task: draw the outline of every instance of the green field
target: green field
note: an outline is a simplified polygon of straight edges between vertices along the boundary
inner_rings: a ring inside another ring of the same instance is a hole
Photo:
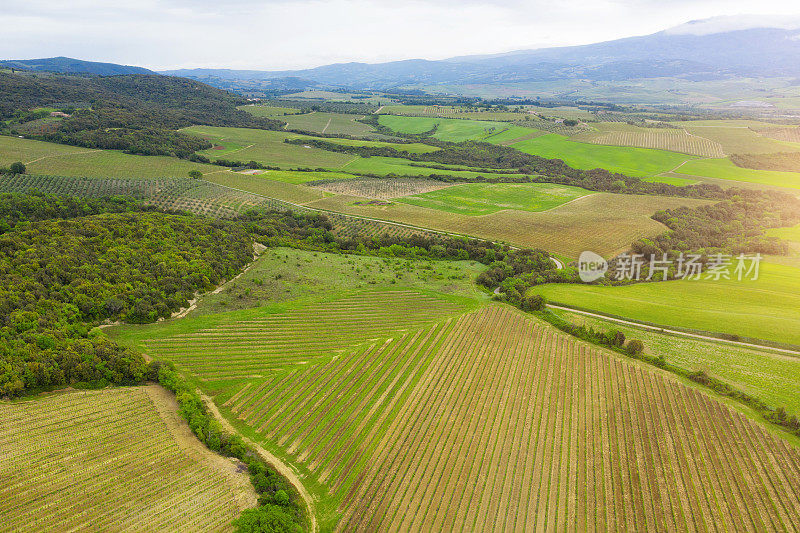
[[[374,132],[371,127],[363,123],[357,122],[357,119],[363,118],[363,115],[319,112],[312,112],[307,114],[279,117],[289,125],[286,128],[320,133],[358,135],[366,135]]]
[[[378,141],[359,140],[351,139],[328,138],[324,141],[347,146],[387,147],[410,153],[428,153],[438,151],[440,148],[421,143],[397,143]]]
[[[782,355],[765,351],[659,333],[560,310],[553,310],[554,313],[576,324],[603,330],[616,329],[622,331],[630,339],[641,339],[645,346],[645,353],[666,358],[667,362],[689,371],[701,370],[762,400],[772,407],[784,406],[790,414],[800,415],[800,397],[797,393],[800,388],[800,357]]]
[[[536,287],[530,290],[546,297],[551,301],[585,309],[665,326],[686,328],[800,345],[800,269],[775,263],[763,263],[758,281],[719,280],[677,281],[638,284],[616,287],[605,287],[578,284],[568,285],[558,284]]]
[[[278,107],[263,105],[245,105],[238,108],[245,111],[255,116],[273,118],[277,118],[278,120],[282,120],[284,115],[300,113],[300,110],[296,108]]]
[[[566,186],[549,184],[497,184],[474,183],[470,184],[461,184],[434,191],[398,198],[394,201],[454,213],[469,215],[484,215],[507,209],[526,211],[542,211],[556,207],[567,202],[592,193],[584,189]]]
[[[507,176],[519,179],[520,174],[497,174],[478,171],[441,169],[412,165],[407,159],[384,157],[373,157],[365,158],[357,157],[338,169],[355,175],[360,173],[382,175],[394,174],[399,176],[408,175],[415,176],[419,175],[428,176],[435,174],[456,176],[469,179],[473,179],[478,176],[491,177]]]
[[[674,171],[677,173],[694,176],[740,181],[764,185],[800,189],[800,173],[759,170],[738,167],[728,159],[701,159],[690,161]]]
[[[505,145],[520,141],[526,139],[546,134],[546,132],[532,128],[517,126],[510,126],[506,129],[502,130],[497,133],[488,136],[483,139],[486,142]]]
[[[14,162],[20,161],[25,164],[29,173],[35,174],[101,178],[105,177],[124,178],[187,177],[189,171],[198,170],[204,174],[223,171],[220,167],[196,163],[167,156],[143,156],[127,154],[112,150],[97,150],[14,137],[0,136],[0,166],[7,166]]]
[[[405,117],[390,115],[381,115],[379,119],[380,124],[400,133],[408,133],[417,134],[429,131],[436,126],[438,127],[434,137],[445,141],[457,142],[480,139],[510,127],[508,123],[487,121],[418,117]]]
[[[572,141],[563,135],[548,134],[536,138],[514,143],[513,147],[523,152],[548,158],[557,158],[576,168],[587,169],[602,168],[612,172],[616,172],[635,177],[653,176],[670,170],[687,160],[690,156],[666,151],[640,148],[597,145]]]
[[[355,157],[351,155],[336,153],[310,147],[284,143],[286,138],[303,138],[303,136],[284,132],[260,130],[255,129],[202,126],[194,126],[181,131],[203,137],[224,148],[220,150],[214,148],[200,152],[211,159],[226,159],[247,162],[252,160],[268,166],[289,167],[312,167],[339,168]]]

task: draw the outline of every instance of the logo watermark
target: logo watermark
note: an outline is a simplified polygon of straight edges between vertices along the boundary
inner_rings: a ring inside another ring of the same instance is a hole
[[[668,257],[666,253],[660,256],[653,254],[648,257],[643,254],[634,254],[624,253],[615,258],[610,267],[608,262],[596,253],[586,250],[580,256],[578,263],[579,278],[586,283],[590,283],[603,277],[612,268],[611,278],[620,281],[645,281],[675,279],[696,280],[722,280],[757,281],[760,273],[760,264],[763,258],[760,253],[735,255],[721,253],[710,256],[704,261],[702,255],[681,253],[676,257]]]

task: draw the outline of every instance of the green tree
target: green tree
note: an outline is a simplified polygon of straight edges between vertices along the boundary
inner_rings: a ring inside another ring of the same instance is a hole
[[[202,178],[203,174],[198,170],[192,170],[187,173],[189,177],[194,179],[198,179]]]
[[[9,170],[10,170],[12,174],[24,174],[26,171],[26,166],[21,162],[15,162],[10,165]]]
[[[641,341],[637,339],[633,339],[628,342],[627,347],[627,351],[632,355],[637,355],[641,353],[644,349],[644,345]]]
[[[253,509],[247,509],[242,514],[234,523],[236,533],[299,533],[303,530],[292,518],[289,514],[279,507],[274,505],[266,505]]]

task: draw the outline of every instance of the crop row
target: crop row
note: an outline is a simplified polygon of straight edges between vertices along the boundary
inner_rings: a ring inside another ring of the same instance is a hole
[[[344,195],[380,199],[388,199],[428,192],[441,189],[450,186],[442,181],[408,178],[380,179],[372,178],[353,178],[326,182],[315,186],[326,191]]]
[[[0,436],[0,447],[5,451],[0,458],[0,513],[3,517],[0,531],[30,530],[57,531],[84,529],[111,529],[120,531],[190,530],[225,531],[241,510],[232,495],[232,486],[220,473],[195,458],[180,445],[159,415],[145,387],[61,394],[37,401],[0,405],[0,418],[4,420],[4,430]]]
[[[340,530],[418,531],[423,530],[473,531],[492,530],[652,530],[675,531],[720,530],[797,530],[800,519],[800,452],[730,408],[695,390],[666,377],[542,328],[511,310],[489,310],[461,317],[453,333],[460,341],[446,345],[433,359],[377,447],[369,452],[365,467],[342,500]]]
[[[604,132],[593,136],[587,141],[596,144],[619,146],[625,146],[673,151],[704,157],[717,158],[724,157],[724,152],[720,143],[698,136],[690,135],[683,130],[666,128],[653,131],[620,131]]]
[[[413,328],[418,328],[443,316],[457,312],[459,308],[447,302],[412,291],[385,291],[364,293],[332,302],[324,303],[279,314],[272,314],[248,320],[223,321],[213,327],[147,341],[146,350],[154,357],[171,360],[203,379],[220,379],[264,376],[274,369],[289,365],[305,363],[318,358],[340,353],[368,339],[382,337]]]

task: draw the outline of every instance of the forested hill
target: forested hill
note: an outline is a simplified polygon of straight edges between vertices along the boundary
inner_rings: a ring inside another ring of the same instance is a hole
[[[144,155],[173,155],[187,157],[196,150],[204,148],[202,140],[174,132],[179,128],[197,124],[265,129],[279,129],[284,125],[280,121],[253,116],[236,108],[245,100],[230,93],[193,80],[159,75],[131,75],[109,76],[69,75],[46,73],[0,73],[0,118],[6,133],[20,133],[40,139],[93,148],[120,149]],[[50,109],[58,109],[69,115],[56,122],[51,121],[38,127],[37,121],[50,116]]]
[[[60,56],[61,57],[19,60],[8,60],[0,61],[0,67],[34,71],[56,72],[63,73],[81,73],[101,75],[146,74],[153,74],[154,72],[142,67],[123,65],[111,63],[88,61]]]

